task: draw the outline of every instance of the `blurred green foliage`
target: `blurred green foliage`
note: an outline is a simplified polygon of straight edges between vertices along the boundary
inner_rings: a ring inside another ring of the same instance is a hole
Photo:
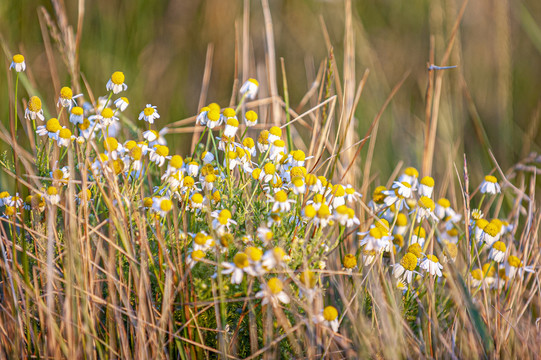
[[[119,70],[125,72],[131,106],[128,111],[134,119],[146,103],[157,105],[161,116],[159,126],[194,115],[197,111],[208,43],[215,47],[207,102],[214,101],[226,106],[231,96],[235,73],[242,80],[242,65],[235,69],[236,40],[241,40],[243,0],[144,1],[96,0],[86,2],[80,52],[80,69],[96,96],[105,94],[105,85],[112,71]],[[541,62],[541,3],[535,0],[513,1],[469,1],[449,63],[458,67],[444,75],[434,172],[448,171],[450,161],[455,161],[460,168],[465,151],[472,166],[481,174],[494,167],[486,154],[473,120],[477,113],[488,137],[491,148],[504,169],[518,161],[530,151],[538,151],[541,144],[539,125]],[[359,81],[366,67],[371,71],[356,114],[358,136],[363,136],[391,89],[409,69],[411,74],[386,111],[379,126],[373,167],[385,180],[399,160],[420,168],[423,148],[425,103],[430,36],[434,35],[436,65],[442,57],[462,2],[457,0],[413,0],[409,1],[353,1],[356,53],[356,80]],[[326,24],[340,71],[343,63],[344,1],[272,0],[271,5],[277,58],[283,57],[286,65],[291,103],[294,108],[310,86],[320,65],[328,56],[320,21]],[[23,53],[27,59],[29,80],[39,91],[49,109],[53,109],[56,100],[38,18],[39,7],[43,6],[54,18],[53,4],[47,1],[0,1],[0,33],[10,54],[4,54],[4,71],[0,71],[0,116],[5,127],[9,124],[8,83],[10,55],[17,52]],[[245,76],[258,77],[257,67],[265,67],[265,35],[261,2],[250,0],[250,71]],[[169,144],[179,153],[187,152],[192,135],[168,135]],[[65,1],[69,24],[77,29],[78,1]],[[56,49],[56,65],[62,85],[70,85],[69,75]],[[31,96],[22,88],[19,98]],[[278,68],[278,86],[281,87],[281,74]]]

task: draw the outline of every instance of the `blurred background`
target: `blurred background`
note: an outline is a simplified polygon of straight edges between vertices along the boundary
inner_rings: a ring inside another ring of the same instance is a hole
[[[266,65],[266,40],[262,2],[234,0],[146,1],[95,0],[54,2],[33,0],[18,1],[0,0],[0,32],[4,53],[4,71],[0,71],[0,118],[9,130],[9,97],[8,76],[14,76],[8,69],[12,54],[19,52],[26,56],[28,84],[38,91],[48,108],[53,111],[56,99],[54,77],[58,78],[61,86],[73,84],[55,40],[51,38],[56,74],[52,75],[42,33],[47,27],[41,6],[56,24],[67,22],[77,32],[80,5],[85,4],[79,48],[80,71],[96,96],[106,94],[105,85],[114,70],[125,72],[130,104],[127,113],[139,125],[135,118],[147,103],[156,104],[161,115],[159,127],[189,117],[198,112],[207,52],[211,43],[213,52],[211,73],[206,103],[214,101],[224,106],[230,101],[235,80],[258,76]],[[454,161],[460,169],[464,152],[478,180],[494,166],[486,150],[491,149],[504,170],[523,158],[531,151],[539,151],[541,140],[539,125],[541,105],[541,2],[537,0],[475,0],[467,5],[448,64],[459,66],[444,73],[434,163],[434,175],[448,171]],[[367,67],[370,73],[355,114],[355,130],[361,139],[392,89],[407,71],[411,72],[381,117],[374,151],[373,171],[385,181],[400,160],[406,165],[421,167],[425,126],[425,95],[427,87],[430,38],[434,36],[435,64],[442,58],[462,3],[457,0],[418,0],[402,1],[383,0],[379,1],[353,1],[351,11],[355,50],[355,83],[359,82]],[[345,24],[345,1],[270,0],[277,65],[278,93],[283,96],[280,58],[284,59],[292,108],[296,107],[310,87],[320,66],[329,57],[323,27],[327,29],[340,76],[343,80]],[[249,9],[249,45],[250,63],[244,75],[240,66],[243,14],[246,4]],[[168,134],[167,139],[174,152],[182,154],[189,151],[192,134]],[[262,84],[261,96],[268,94],[267,79],[258,78]],[[29,98],[28,87],[19,88],[19,98]],[[65,7],[66,18],[58,17],[56,7]],[[361,165],[368,147],[361,152]],[[300,110],[306,112],[312,102]]]

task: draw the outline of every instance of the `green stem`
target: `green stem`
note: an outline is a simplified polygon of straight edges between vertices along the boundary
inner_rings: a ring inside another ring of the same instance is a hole
[[[17,137],[17,132],[18,112],[18,87],[19,77],[19,73],[18,71],[16,75],[15,92],[15,106],[14,110],[15,120],[14,118],[15,133],[16,139],[18,136]]]

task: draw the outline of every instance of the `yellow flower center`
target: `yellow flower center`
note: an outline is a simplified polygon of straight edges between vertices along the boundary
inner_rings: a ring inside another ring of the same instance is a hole
[[[245,116],[246,120],[250,122],[254,122],[258,120],[258,116],[256,112],[251,110],[247,112],[246,112]]]
[[[308,186],[315,186],[313,185],[317,184],[317,176],[313,174],[307,174],[305,177],[305,181]]]
[[[488,176],[484,176],[486,177],[484,178],[486,182],[495,183],[497,183],[497,178],[491,175],[486,175]]]
[[[207,235],[201,232],[197,233],[194,239],[194,242],[198,245],[202,246],[206,244],[208,238]]]
[[[153,199],[149,197],[147,197],[143,199],[143,205],[146,207],[151,207],[153,204]]]
[[[479,281],[482,280],[483,276],[483,273],[481,269],[476,269],[472,270],[470,274],[471,274],[472,278]]]
[[[24,56],[20,54],[17,54],[13,56],[13,62],[14,62],[18,64],[20,64],[24,62]]]
[[[216,110],[212,110],[207,113],[207,115],[208,119],[212,121],[218,121],[220,118],[220,112]]]
[[[203,200],[203,196],[199,193],[194,193],[191,198],[192,202],[196,203],[197,204],[202,204]]]
[[[304,209],[304,213],[306,217],[311,218],[315,217],[317,212],[316,211],[314,207],[310,204],[307,204]]]
[[[90,126],[90,122],[89,120],[85,118],[83,121],[83,123],[78,124],[79,129],[85,131],[83,130],[87,130]]]
[[[437,263],[439,263],[439,259],[434,255],[430,254],[431,255],[427,255],[427,259],[432,262]]]
[[[47,194],[50,196],[57,195],[58,193],[58,189],[55,187],[52,186],[47,189]]]
[[[33,112],[37,112],[41,110],[42,106],[42,103],[38,96],[33,96],[29,99],[28,108],[29,110]]]
[[[108,119],[112,118],[114,114],[113,112],[114,111],[109,108],[104,108],[101,113],[101,116],[106,119]]]
[[[409,176],[417,178],[419,175],[419,173],[417,169],[413,167],[409,167],[405,169],[404,174],[408,175]]]
[[[333,193],[335,197],[341,197],[345,195],[345,190],[343,186],[339,184],[338,184],[334,186],[332,192]]]
[[[128,98],[124,97],[121,97],[120,99],[127,104],[129,104],[129,102]]]
[[[275,174],[276,169],[274,164],[272,163],[268,163],[264,165],[263,169],[265,172],[265,174],[269,174],[271,175]]]
[[[60,130],[61,127],[58,120],[56,118],[52,118],[47,121],[46,126],[47,131],[51,133],[55,133]]]
[[[444,208],[449,208],[450,206],[450,201],[448,199],[444,198],[440,198],[437,203],[439,203],[437,204]]]
[[[236,267],[242,269],[249,266],[249,261],[248,257],[245,253],[241,252],[238,252],[234,257],[233,261]]]
[[[115,72],[114,72],[111,77],[111,80],[114,84],[119,85],[123,84],[125,80],[125,77],[123,73],[119,71]]]
[[[397,226],[406,226],[408,222],[408,220],[405,214],[401,213],[399,213],[397,217],[397,221],[396,222]]]
[[[434,211],[435,207],[434,201],[428,197],[426,196],[421,196],[421,197],[418,201],[418,205],[423,208],[432,211]]]
[[[117,149],[118,147],[118,142],[116,139],[116,138],[111,137],[107,137],[104,143],[105,149],[109,151],[113,151]]]
[[[413,231],[413,235],[418,237],[419,238],[424,238],[426,237],[426,233],[425,229],[419,226],[417,226]]]
[[[283,284],[281,280],[275,277],[274,277],[270,279],[269,280],[267,283],[268,288],[271,293],[276,295],[276,294],[280,293],[283,289]]]
[[[169,152],[169,148],[167,146],[163,145],[157,145],[156,148],[156,153],[161,156],[164,156],[162,157],[168,156]]]
[[[281,190],[277,192],[274,197],[275,201],[282,203],[286,202],[287,200],[287,194],[282,190]]]
[[[357,265],[357,260],[354,254],[348,254],[344,257],[343,262],[343,264],[344,268],[349,269],[355,268]]]
[[[282,132],[281,128],[274,126],[270,128],[269,133],[275,136],[280,137],[282,136]]]
[[[330,215],[330,210],[328,205],[324,204],[322,204],[318,210],[317,212],[317,216],[321,219],[325,219],[329,217]]]
[[[217,111],[219,112],[221,108],[218,103],[212,103],[208,105],[208,108],[212,111]]]
[[[506,251],[506,247],[505,243],[501,241],[498,241],[494,243],[492,247],[494,249],[501,252],[505,252]]]
[[[251,246],[246,248],[245,252],[250,259],[251,260],[254,262],[256,262],[260,260],[262,256],[263,255],[261,250],[255,247],[254,247]]]
[[[236,113],[234,109],[232,108],[225,108],[223,111],[223,115],[227,118],[231,118],[236,116]],[[237,122],[237,127],[238,125],[238,120]]]
[[[433,178],[429,176],[424,176],[420,182],[421,184],[426,186],[429,187],[434,187],[434,185],[435,183]]]
[[[323,312],[323,316],[326,321],[331,321],[336,320],[338,316],[338,312],[336,308],[332,306],[326,306]]]
[[[447,256],[454,259],[457,255],[458,253],[458,249],[457,245],[453,243],[447,242],[445,247],[444,252]]]
[[[422,254],[422,249],[419,243],[415,243],[411,245],[407,248],[408,252],[413,254],[418,258],[420,258]]]
[[[400,263],[403,267],[404,269],[408,271],[412,271],[416,268],[418,261],[418,257],[414,254],[410,252],[409,252],[405,254]]]
[[[200,261],[201,259],[205,257],[205,253],[201,250],[196,250],[192,252],[191,256],[192,260],[196,261]]]
[[[257,80],[252,78],[251,78],[249,79],[247,80],[256,86],[259,86],[259,84]]]
[[[63,87],[60,92],[60,94],[61,98],[69,100],[72,99],[73,95],[71,88],[67,87]]]
[[[514,266],[512,267],[518,268],[522,266],[522,264],[521,260],[517,257],[513,255],[510,255],[508,258],[508,262],[510,266]]]
[[[173,155],[169,163],[170,166],[175,168],[179,169],[181,168],[183,164],[183,160],[181,156],[179,155]]]
[[[375,227],[379,229],[382,233],[382,235],[387,235],[389,231],[390,227],[388,221],[385,219],[377,219],[375,223],[374,222]]]
[[[291,177],[305,177],[307,172],[305,167],[299,166],[301,167],[292,167],[290,173]]]
[[[497,227],[498,226],[493,223],[489,223],[484,227],[483,231],[487,234],[493,237],[495,237],[499,232]]]
[[[485,219],[480,219],[476,221],[476,227],[482,230],[490,223]]]
[[[193,178],[191,176],[188,176],[184,177],[184,186],[189,188],[194,186],[195,182]]]
[[[303,178],[301,177],[294,177],[291,182],[296,187],[302,187],[304,184]]]
[[[142,150],[140,147],[136,146],[130,150],[130,156],[136,161],[141,159],[142,155]]]
[[[102,162],[105,162],[109,160],[107,159],[109,159],[107,155],[103,153],[101,153],[99,154],[99,158],[100,158]]]
[[[83,114],[83,108],[79,107],[80,106],[76,106],[72,108],[71,111],[72,114],[78,116],[82,116]],[[40,108],[41,106],[41,101],[40,103]]]
[[[254,147],[255,145],[254,140],[252,138],[248,137],[243,140],[243,145],[248,148],[250,149]]]
[[[484,273],[485,277],[492,277],[495,275],[496,269],[491,263],[487,263],[482,266],[483,275]]]
[[[144,112],[144,115],[148,117],[149,116],[153,115],[155,111],[155,109],[151,107],[146,107],[143,112]]]
[[[72,134],[70,130],[66,128],[61,128],[59,132],[59,137],[63,139],[70,139]]]
[[[55,169],[52,174],[53,179],[58,180],[59,180],[63,179],[64,175],[63,171],[59,169]]]
[[[237,119],[233,118],[229,118],[227,121],[227,125],[234,127],[238,127],[239,125],[239,123]]]
[[[378,239],[382,238],[382,233],[380,229],[376,227],[372,227],[369,232],[369,236],[374,237],[372,238]]]
[[[172,201],[169,199],[162,199],[160,202],[160,209],[163,211],[167,212],[171,210],[172,206]]]
[[[386,191],[386,187],[384,186],[377,186],[373,193],[373,201],[376,203],[380,203],[383,201],[386,196],[387,195],[383,194],[383,191]]]
[[[404,240],[403,236],[399,234],[395,234],[393,238],[393,244],[395,244],[399,247],[402,247],[404,244]]]

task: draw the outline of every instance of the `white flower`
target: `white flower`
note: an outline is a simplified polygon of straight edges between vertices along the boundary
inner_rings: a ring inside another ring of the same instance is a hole
[[[244,96],[249,99],[254,99],[257,94],[259,86],[259,84],[257,80],[252,78],[250,78],[241,86],[240,90],[240,94]]]
[[[26,67],[24,56],[20,54],[17,54],[13,56],[12,61],[10,65],[10,69],[14,68],[16,72],[20,72],[25,71]]]
[[[256,276],[256,273],[252,267],[249,259],[247,254],[243,252],[238,252],[233,259],[233,263],[224,262],[220,265],[226,269],[222,271],[222,274],[231,274],[231,284],[240,284],[242,281],[244,273],[246,273],[252,276]]]
[[[38,118],[42,121],[44,121],[44,115],[42,107],[42,103],[38,96],[33,96],[29,99],[27,107],[25,111],[25,118],[29,119],[34,120]]]
[[[123,73],[119,71],[115,72],[114,72],[106,85],[106,90],[109,91],[113,91],[114,94],[117,94],[128,89],[127,85],[123,82],[125,81],[125,77]]]
[[[489,253],[489,259],[493,260],[496,262],[500,263],[504,261],[506,252],[506,244],[501,241],[497,241],[493,243]]]
[[[323,310],[321,312],[314,320],[315,323],[320,323],[326,326],[331,328],[334,332],[337,332],[339,327],[338,312],[336,308],[332,306],[328,306]]]
[[[50,139],[56,140],[58,136],[58,134],[61,128],[59,121],[55,118],[50,118],[46,123],[46,125],[42,125],[37,127],[36,132],[38,135],[43,136],[47,135]]]
[[[408,284],[412,282],[414,274],[416,274],[415,268],[417,267],[418,261],[417,256],[410,252],[405,254],[400,263],[394,265],[393,272],[394,277],[400,280],[406,281]]]
[[[284,190],[280,190],[273,196],[275,197],[270,197],[270,195],[267,195],[271,198],[267,201],[273,202],[273,206],[271,210],[271,212],[278,212],[276,211],[285,212],[289,212],[291,208],[291,204],[295,201],[291,199],[288,199],[287,195]]]
[[[421,262],[420,267],[428,272],[432,275],[436,275],[441,278],[442,274],[441,269],[443,269],[443,267],[439,261],[439,259],[434,255],[427,255],[425,259]]]
[[[493,195],[501,192],[501,188],[497,181],[497,178],[493,176],[489,175],[488,175],[486,176],[485,176],[484,180],[481,186],[480,192],[484,194],[484,193],[493,194]]]
[[[152,124],[154,123],[154,120],[160,118],[160,116],[156,109],[157,107],[150,104],[147,104],[144,110],[140,113],[138,118],[139,120],[143,119],[143,120]]]
[[[120,97],[114,101],[114,104],[118,110],[119,109],[122,112],[126,110],[126,109],[129,105],[129,101],[128,98],[124,97]]]
[[[71,88],[67,87],[63,87],[60,92],[60,96],[57,103],[57,106],[64,106],[62,107],[70,108],[74,105],[76,105],[75,99],[83,95],[81,94],[73,95]]]
[[[164,163],[166,159],[170,159],[169,154],[169,149],[167,146],[161,145],[155,145],[153,150],[150,155],[149,160],[157,164],[158,166],[162,166]]]
[[[257,113],[251,110],[246,112],[244,120],[247,127],[251,127],[256,125],[258,121],[258,117]]]
[[[161,217],[165,217],[167,214],[172,208],[172,202],[169,198],[165,197],[154,197],[152,200],[152,210],[156,213],[160,215]]]
[[[275,307],[278,306],[279,302],[286,304],[290,303],[290,298],[283,290],[283,282],[276,277],[272,277],[274,278],[269,279],[267,283],[262,285],[263,289],[254,295],[258,298],[263,298],[262,305],[266,305],[268,303]]]

